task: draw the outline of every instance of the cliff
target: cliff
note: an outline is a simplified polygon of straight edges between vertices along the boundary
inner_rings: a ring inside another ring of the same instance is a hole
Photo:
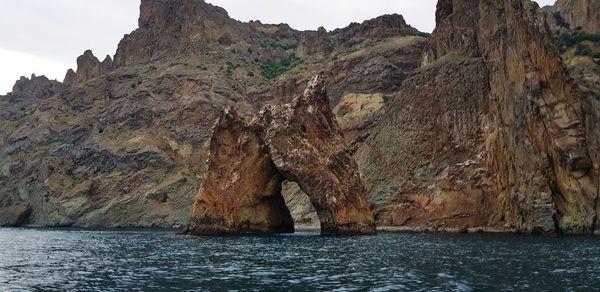
[[[321,223],[324,230],[343,231],[345,222],[358,221],[372,231],[366,208],[373,210],[376,224],[418,230],[496,230],[522,232],[598,233],[598,168],[600,156],[599,109],[594,41],[583,41],[565,46],[560,43],[589,32],[562,28],[552,33],[551,16],[526,0],[439,0],[436,13],[437,27],[429,38],[408,25],[400,15],[387,15],[332,31],[297,31],[284,24],[244,23],[231,19],[223,9],[198,0],[141,1],[139,28],[122,39],[112,65],[109,58],[102,63],[89,51],[78,59],[78,69],[67,73],[65,84],[45,82],[38,89],[14,91],[23,92],[27,105],[0,106],[0,225],[115,227],[166,227],[210,223],[236,232],[249,225],[252,232],[291,231],[289,212],[295,221],[315,225]],[[319,72],[328,95],[309,107],[299,97]],[[338,201],[354,196],[355,208],[340,208],[318,194],[325,189]],[[219,203],[209,213],[193,196]],[[249,201],[220,200],[227,191],[241,195]],[[251,117],[260,117],[258,129],[245,122]],[[257,174],[245,171],[256,164],[265,166]],[[235,106],[237,114],[221,116],[224,109]],[[278,205],[269,212],[244,211],[272,208],[271,200]],[[198,219],[187,221],[193,205]],[[242,212],[225,212],[232,206],[241,207]],[[333,139],[318,140],[326,130]],[[15,98],[1,97],[4,104]],[[226,213],[239,217],[221,218]],[[569,11],[580,11],[572,4]]]
[[[476,1],[440,0],[436,16],[438,24],[429,41],[423,59],[424,66],[415,78],[425,79],[417,83],[412,77],[403,83],[401,97],[395,100],[383,120],[357,154],[370,179],[372,196],[397,192],[395,199],[400,202],[382,206],[380,212],[385,220],[410,225],[423,225],[433,228],[486,226],[526,232],[592,233],[596,228],[598,188],[597,171],[589,152],[595,142],[588,141],[582,95],[573,86],[545,23],[538,18],[536,8],[527,1]],[[376,173],[389,173],[392,165],[405,164],[384,181]],[[397,150],[388,151],[394,138],[416,142],[403,142]],[[434,88],[429,93],[420,93],[419,88]],[[423,115],[438,117],[433,121],[419,117]],[[401,108],[415,111],[397,115]],[[372,159],[370,153],[377,153],[377,159]],[[413,129],[428,129],[425,133]],[[425,108],[434,111],[422,113]],[[469,84],[466,89],[460,85]]]
[[[554,10],[560,13],[563,19],[567,21],[572,28],[580,27],[584,30],[593,33],[600,33],[600,2],[593,0],[558,0],[554,5]]]
[[[417,36],[414,29],[393,27],[401,17],[395,16],[393,21],[377,21],[363,28],[359,25],[345,33],[349,41],[342,44],[334,42],[329,54],[313,53],[300,56],[302,33],[284,24],[273,25],[256,22],[244,23],[231,19],[223,9],[198,0],[172,0],[168,1],[141,1],[139,28],[123,38],[111,65],[110,57],[101,63],[89,50],[78,58],[78,68],[65,74],[65,87],[48,93],[44,99],[34,101],[25,111],[15,107],[17,115],[0,106],[0,212],[6,217],[0,224],[8,225],[107,227],[163,227],[182,226],[187,223],[195,195],[208,175],[205,171],[212,126],[224,108],[234,106],[242,117],[254,116],[263,105],[288,102],[301,93],[312,76],[321,71],[328,72],[326,77],[332,108],[347,96],[365,95],[366,102],[371,94],[381,96],[395,91],[404,78],[418,66],[424,37]],[[364,117],[358,128],[368,127],[372,113]],[[325,32],[328,38],[334,39],[334,32]],[[378,28],[377,23],[388,23],[386,28]],[[361,34],[353,38],[352,31]]]

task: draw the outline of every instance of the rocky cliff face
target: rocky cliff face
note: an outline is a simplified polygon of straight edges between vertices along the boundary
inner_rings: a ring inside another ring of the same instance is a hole
[[[50,80],[44,76],[37,76],[33,73],[30,78],[22,77],[17,81],[13,87],[12,92],[7,95],[8,98],[13,100],[20,99],[26,99],[30,98],[37,99],[42,99],[47,98],[59,92],[63,89],[63,85],[59,82],[54,80]]]
[[[142,0],[140,8],[139,28],[125,37],[119,44],[115,58],[116,67],[147,61],[160,56],[180,54],[187,50],[194,50],[200,48],[205,48],[210,44],[218,43],[226,46],[251,36],[248,26],[231,19],[224,9],[206,3],[202,0],[184,0],[174,1],[162,0],[158,1],[150,0]]]
[[[69,69],[64,79],[64,84],[69,87],[77,84],[81,84],[105,74],[109,72],[112,68],[112,59],[108,56],[101,62],[94,56],[91,50],[86,50],[83,55],[77,58],[77,70],[75,71]]]
[[[381,35],[360,28],[361,37],[347,37],[356,41],[332,45],[330,54],[312,53],[299,57],[301,33],[284,24],[272,25],[258,22],[242,23],[229,18],[224,10],[197,0],[141,1],[140,28],[123,38],[112,65],[108,59],[102,63],[88,51],[79,58],[77,71],[68,71],[63,89],[48,92],[43,100],[35,100],[24,111],[18,106],[0,108],[0,208],[10,208],[2,222],[13,225],[109,227],[168,227],[184,225],[188,219],[194,197],[207,174],[205,170],[212,127],[224,108],[235,106],[241,117],[255,115],[262,105],[288,102],[303,91],[312,75],[322,71],[331,72],[327,78],[332,108],[347,96],[359,96],[368,102],[371,95],[391,94],[411,71],[418,67],[424,37],[403,34],[403,29],[369,27],[375,31],[389,31]],[[370,127],[372,112],[361,118],[360,128]]]
[[[186,233],[196,235],[239,234],[259,234],[290,233],[294,232],[294,223],[281,192],[281,182],[283,178],[271,159],[268,149],[261,137],[260,128],[252,125],[239,116],[235,109],[226,109],[214,127],[210,143],[210,149],[207,176],[194,202]]]
[[[281,204],[280,192],[295,220],[305,223],[325,222],[324,230],[343,233],[345,225],[358,223],[370,231],[373,225],[364,210],[367,203],[374,209],[376,223],[413,229],[450,230],[493,228],[507,231],[585,233],[598,232],[598,173],[600,141],[594,51],[590,54],[577,46],[556,48],[544,20],[529,0],[439,0],[436,16],[439,25],[428,39],[405,23],[400,15],[388,15],[330,32],[324,30],[299,32],[284,24],[241,23],[228,17],[226,11],[198,0],[141,1],[140,27],[122,40],[112,66],[87,52],[78,61],[78,70],[67,73],[64,86],[57,82],[21,82],[15,94],[0,99],[0,225],[120,227],[180,226],[186,223],[201,182],[213,193],[206,202],[222,202],[217,194],[236,191],[254,200],[221,203],[223,211],[233,206],[269,210],[257,199],[261,194]],[[279,207],[274,212],[213,212],[210,223],[221,222],[220,232],[238,231],[249,225],[254,232],[290,231],[289,214]],[[328,97],[311,104],[297,98],[316,73],[323,72]],[[337,204],[350,193],[360,196],[365,189],[356,177],[352,152],[365,181],[367,201],[351,199],[340,210]],[[239,186],[223,184],[207,167],[242,178]],[[244,121],[264,107],[258,133]],[[210,131],[223,109],[235,106],[239,115],[221,117],[219,130]],[[266,165],[260,173],[247,173],[244,161]],[[319,137],[339,131],[346,135],[326,143]],[[288,179],[280,190],[269,183],[283,178]],[[323,188],[336,195],[325,199],[320,194]],[[596,43],[585,41],[582,48],[595,49]],[[233,140],[244,141],[239,148],[230,147]],[[243,185],[255,180],[264,182],[250,187]],[[583,60],[591,69],[580,70]],[[265,218],[278,218],[265,226]],[[217,155],[221,150],[233,155]],[[222,219],[224,213],[236,216]]]
[[[292,218],[281,194],[281,182],[283,178],[296,182],[309,197],[320,219],[322,235],[367,235],[376,233],[374,220],[365,197],[366,190],[359,173],[357,164],[353,160],[343,139],[340,129],[329,105],[324,80],[321,76],[316,76],[309,83],[305,93],[288,104],[266,107],[252,124],[245,122],[233,111],[229,110],[224,113],[213,131],[209,161],[208,176],[196,198],[186,233],[198,235],[216,234],[275,233],[293,232]]]
[[[63,90],[64,88],[63,84],[54,80],[50,80],[44,76],[38,76],[32,75],[31,78],[21,77],[15,84],[11,93],[9,93],[5,96],[0,96],[0,120],[6,121],[7,127],[0,127],[0,133],[8,130],[8,123],[16,123],[29,113],[35,110],[35,105],[39,102]]]
[[[594,33],[600,33],[600,2],[593,0],[559,0],[554,4],[554,9],[560,13],[560,14],[573,28],[580,27],[589,32]]]
[[[340,128],[330,107],[324,78],[318,75],[310,81],[304,94],[294,99],[290,105],[270,106],[261,112],[261,123],[264,128],[264,139],[269,148],[274,164],[287,180],[296,182],[309,197],[320,219],[321,234],[334,235],[375,234],[375,223],[367,202],[365,198],[366,188],[360,176],[359,170],[345,142]]]
[[[433,163],[424,158],[408,164],[407,175],[394,177],[400,182],[417,181],[396,187],[399,200],[407,202],[384,207],[382,212],[388,220],[398,220],[404,224],[430,224],[437,227],[443,227],[457,217],[466,225],[481,225],[482,218],[490,226],[496,226],[526,232],[544,232],[591,233],[596,227],[598,189],[596,171],[590,156],[581,96],[573,87],[544,22],[538,20],[536,8],[527,1],[471,1],[443,0],[438,3],[438,25],[431,37],[424,58],[424,70],[438,70],[454,59],[463,59],[472,69],[489,79],[476,79],[458,71],[453,78],[469,85],[475,92],[448,91],[454,96],[451,101],[464,103],[456,108],[435,105],[430,108],[443,111],[431,116],[446,117],[423,127],[438,135],[428,138],[415,138],[423,142],[417,145],[409,144],[396,151],[383,150],[392,145],[388,134],[396,126],[402,134],[404,121],[419,117],[419,112],[402,119],[393,114],[387,116],[358,154],[363,164],[378,169],[385,169],[390,155],[394,158],[411,159],[422,150],[427,141],[440,141],[444,147],[425,150],[425,156],[454,158],[436,167],[440,159]],[[415,83],[410,79],[403,84],[404,93],[410,94],[422,86],[430,87],[427,81]],[[371,152],[382,153],[383,160],[369,160]],[[451,179],[448,183],[434,183],[434,187],[423,188],[430,182]],[[425,209],[406,216],[406,208]],[[372,191],[383,185],[372,178]],[[412,108],[413,100],[396,99]],[[424,189],[427,195],[414,197],[413,193]],[[445,92],[433,95],[432,99],[440,101]],[[430,205],[443,209],[442,213],[431,211]],[[458,149],[466,157],[461,157],[452,152]],[[470,208],[465,202],[474,202],[475,206]],[[432,71],[433,76],[439,76],[440,72]],[[454,64],[450,68],[466,67]],[[453,206],[458,200],[464,204]]]

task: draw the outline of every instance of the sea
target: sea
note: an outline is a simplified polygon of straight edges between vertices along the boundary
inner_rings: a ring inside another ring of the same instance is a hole
[[[320,237],[318,231],[299,231],[291,235],[201,237],[181,236],[174,230],[104,230],[0,228],[0,291],[516,291],[600,291],[600,237],[562,236],[542,236],[507,234],[458,234],[381,232],[377,236],[357,237]]]

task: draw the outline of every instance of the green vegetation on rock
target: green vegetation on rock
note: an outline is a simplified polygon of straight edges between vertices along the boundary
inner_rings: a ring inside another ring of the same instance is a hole
[[[568,29],[570,28],[570,24],[563,18],[560,12],[557,11],[553,13],[553,16],[558,26]]]
[[[272,42],[270,43],[261,45],[266,48],[277,49],[281,49],[285,51],[290,50],[294,50],[298,48],[298,44],[296,43],[276,42]]]
[[[582,43],[587,41],[597,45],[600,44],[600,34],[594,34],[585,32],[579,28],[573,31],[563,32],[557,35],[556,40],[557,44],[561,50],[563,52],[569,49],[582,45]],[[581,53],[586,53],[582,50],[577,50]]]
[[[258,62],[261,70],[262,76],[267,79],[271,80],[276,78],[302,62],[302,59],[298,57],[294,54],[293,54],[278,62],[274,62],[270,60],[260,61]]]

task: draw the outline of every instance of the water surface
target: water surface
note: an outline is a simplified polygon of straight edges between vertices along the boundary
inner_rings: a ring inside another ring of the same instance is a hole
[[[317,232],[307,231],[291,235],[260,237],[196,237],[178,236],[172,231],[140,230],[124,231],[17,229],[0,229],[0,290],[86,291],[93,290],[111,291],[200,290],[286,290],[387,291],[408,290],[437,291],[510,290],[579,290],[588,291],[600,288],[600,237],[549,237],[479,234],[431,234],[385,233],[372,237],[320,237]]]

